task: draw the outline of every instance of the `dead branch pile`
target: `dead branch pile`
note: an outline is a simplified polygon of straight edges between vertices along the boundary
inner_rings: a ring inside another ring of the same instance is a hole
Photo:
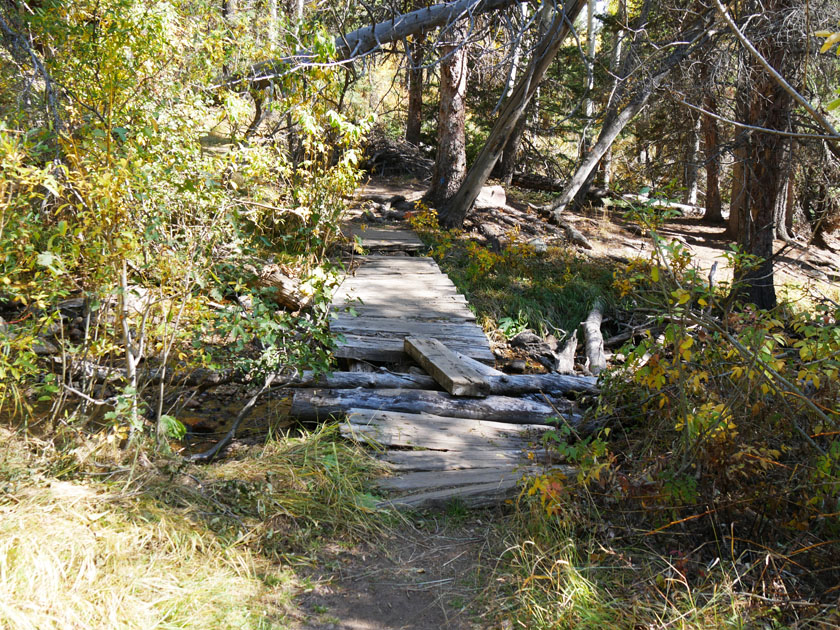
[[[425,181],[431,177],[433,168],[433,160],[425,156],[421,148],[408,142],[391,138],[381,131],[375,131],[370,135],[365,151],[365,158],[362,166],[371,174],[388,176],[399,175],[411,175]]]

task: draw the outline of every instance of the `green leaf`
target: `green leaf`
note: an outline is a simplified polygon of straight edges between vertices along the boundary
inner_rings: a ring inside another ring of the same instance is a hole
[[[186,433],[186,428],[184,424],[180,422],[177,418],[165,414],[160,416],[160,421],[159,426],[166,437],[173,439],[182,439]]]

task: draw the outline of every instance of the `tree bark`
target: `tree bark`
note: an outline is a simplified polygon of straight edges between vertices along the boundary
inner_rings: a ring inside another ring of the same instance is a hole
[[[591,310],[584,324],[585,342],[585,350],[587,359],[588,369],[592,374],[597,375],[606,368],[606,360],[604,352],[604,341],[601,329],[601,325],[603,316],[602,312],[602,308],[600,304],[596,304]]]
[[[423,35],[419,35],[409,43],[406,53],[408,67],[407,71],[408,77],[408,106],[405,138],[408,143],[419,145],[421,136],[423,92],[423,71],[422,66],[424,55],[424,39]]]
[[[518,155],[523,136],[527,126],[527,115],[523,115],[517,123],[505,146],[499,165],[499,177],[504,187],[510,186],[514,177],[518,160]]]
[[[683,203],[691,205],[696,205],[698,196],[698,176],[699,166],[698,162],[700,153],[701,131],[701,123],[700,116],[696,115],[692,120],[692,128],[690,134],[690,141],[687,145],[684,167],[684,185],[685,189],[683,197]]]
[[[441,49],[442,61],[440,67],[440,101],[438,123],[438,145],[431,186],[424,198],[430,205],[437,208],[445,204],[458,190],[466,175],[466,139],[465,135],[466,113],[466,91],[468,71],[466,46],[465,42],[469,23],[463,21],[451,27]]]
[[[738,297],[743,297],[760,308],[767,309],[774,308],[777,304],[773,278],[773,246],[775,211],[783,177],[783,162],[788,138],[774,134],[754,133],[749,143],[745,190],[747,206],[743,213],[751,218],[741,235],[741,243],[749,254],[759,257],[761,262],[755,265],[741,265],[735,269],[733,289]],[[751,63],[754,79],[751,95],[748,124],[775,130],[784,130],[788,127],[792,97],[757,60]],[[776,71],[784,71],[786,51],[784,45],[772,38],[763,38],[757,46],[762,56]],[[771,15],[779,15],[791,8],[792,0],[776,0],[763,9]]]
[[[465,217],[493,170],[518,122],[523,115],[539,84],[570,30],[569,26],[575,20],[585,4],[585,0],[572,0],[555,13],[546,34],[536,47],[528,67],[518,82],[510,98],[505,104],[483,148],[458,191],[440,213],[441,224],[447,227],[456,227],[462,225]]]
[[[748,224],[746,212],[747,205],[746,188],[748,177],[746,166],[750,136],[749,132],[744,130],[736,133],[734,144],[734,157],[732,177],[732,186],[730,198],[730,211],[725,236],[734,241],[739,241]],[[748,74],[746,69],[741,65],[738,74],[735,101],[735,110],[736,120],[745,121],[749,119],[749,95]]]
[[[709,224],[718,224],[723,222],[720,188],[720,154],[719,131],[716,118],[710,114],[702,113],[701,118],[706,177],[705,210],[702,221]],[[708,85],[708,74],[704,67],[701,71],[701,80],[704,86],[704,109],[712,114],[717,114],[717,103]]]
[[[297,379],[283,386],[292,388],[308,388],[321,387],[329,389],[407,389],[434,390],[438,385],[431,376],[414,374],[405,374],[386,371],[368,372],[335,372],[328,375],[315,376],[312,372],[305,372]],[[565,394],[573,392],[586,393],[597,393],[598,389],[594,377],[558,373],[542,374],[509,375],[491,368],[490,374],[482,374],[489,385],[491,395],[512,396],[531,393]],[[469,362],[473,365],[479,362]]]

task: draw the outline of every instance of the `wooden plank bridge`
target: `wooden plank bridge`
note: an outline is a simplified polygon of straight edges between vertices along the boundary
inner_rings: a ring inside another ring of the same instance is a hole
[[[431,258],[416,255],[424,245],[412,231],[390,227],[365,228],[356,224],[347,230],[370,254],[358,257],[333,301],[332,330],[344,336],[335,354],[354,368],[366,367],[365,388],[340,389],[342,383],[357,383],[361,380],[347,373],[337,373],[321,388],[296,391],[291,414],[306,419],[342,416],[341,435],[374,448],[394,474],[378,482],[389,506],[417,508],[441,505],[456,498],[469,506],[492,506],[514,494],[523,475],[533,474],[540,464],[540,436],[550,427],[544,422],[558,412],[558,406],[536,400],[532,394],[549,388],[553,394],[575,391],[595,391],[594,379],[580,376],[508,376],[494,369],[495,357],[466,300]],[[406,365],[413,358],[429,375],[397,375],[384,367],[370,367],[375,363]],[[576,414],[573,403],[565,401],[559,408],[570,417]],[[403,385],[393,390],[395,380]]]

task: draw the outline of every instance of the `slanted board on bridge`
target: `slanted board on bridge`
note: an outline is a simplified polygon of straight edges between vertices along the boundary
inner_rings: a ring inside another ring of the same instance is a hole
[[[405,351],[422,367],[447,391],[454,396],[471,396],[482,397],[490,394],[490,386],[486,379],[475,369],[437,339],[425,337],[410,336],[405,338],[404,343]]]

